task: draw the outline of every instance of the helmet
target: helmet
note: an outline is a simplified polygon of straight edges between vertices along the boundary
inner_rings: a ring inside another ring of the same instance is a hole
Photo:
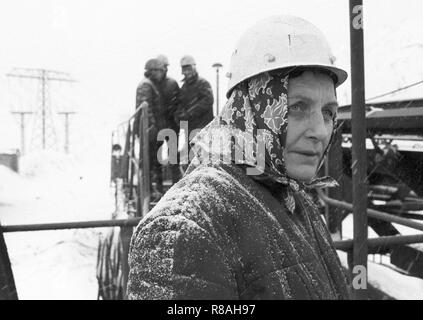
[[[169,61],[167,57],[167,56],[161,54],[157,56],[156,59],[160,60],[164,65],[164,66],[168,66],[169,65]]]
[[[186,55],[181,58],[181,67],[189,65],[194,65],[196,64],[194,59],[193,57],[189,55]]]
[[[232,55],[228,75],[229,78],[227,96],[229,98],[231,90],[238,84],[244,80],[263,72],[283,68],[301,66],[319,67],[331,72],[336,76],[337,80],[335,84],[336,87],[343,83],[348,76],[347,72],[334,66],[335,58],[323,33],[316,26],[305,20],[294,16],[284,15],[279,16],[273,16],[259,22],[244,33],[238,43]]]
[[[155,69],[160,69],[164,70],[165,69],[164,66],[163,62],[162,62],[158,59],[150,59],[146,62],[145,66],[145,70],[149,71]]]

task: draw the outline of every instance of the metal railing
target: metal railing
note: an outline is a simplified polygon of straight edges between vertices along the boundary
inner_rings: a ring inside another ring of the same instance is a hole
[[[126,196],[129,202],[136,200],[135,216],[140,217],[144,215],[149,211],[151,189],[150,191],[149,156],[148,103],[144,101],[140,105],[129,119],[120,123],[114,133],[112,133],[112,141],[115,132],[118,132],[121,127],[127,125],[125,136],[125,144],[122,159],[122,163],[119,175],[124,181]],[[137,138],[139,143],[137,147],[139,147],[138,154],[136,154],[136,144]]]
[[[378,247],[381,248],[388,248],[394,246],[415,243],[423,243],[423,234],[417,234],[415,235],[406,235],[384,236],[376,238],[371,238],[367,239],[367,245],[369,249],[369,253],[375,253],[374,249]],[[367,215],[370,217],[388,222],[395,223],[418,230],[423,231],[423,224],[406,218],[403,218],[372,209],[367,209]],[[327,197],[321,190],[317,190],[319,197],[328,205],[344,209],[352,212],[353,206],[352,204]],[[353,240],[346,240],[342,241],[335,241],[334,243],[336,248],[340,250],[347,251],[353,249]]]
[[[10,225],[0,225],[0,299],[13,300],[17,300],[18,298],[11,265],[3,235],[5,233],[43,231],[93,228],[116,227],[121,227],[121,237],[123,252],[122,266],[123,280],[123,290],[125,295],[126,289],[127,279],[129,268],[127,259],[129,251],[129,244],[132,233],[132,228],[136,226],[141,220],[141,216],[136,218],[106,220],[82,221],[55,223],[32,224]]]
[[[38,231],[58,230],[71,229],[97,228],[112,227],[133,227],[137,225],[142,218],[138,216],[138,218],[121,219],[105,220],[82,221],[55,223],[31,224],[27,224],[3,226],[0,227],[3,233],[19,232]]]
[[[121,234],[132,235],[132,228],[136,226],[142,220],[141,216],[136,218],[105,220],[81,221],[54,223],[32,224],[8,225],[0,226],[0,234],[3,239],[3,233],[38,231],[93,228],[116,227],[121,227]],[[423,234],[417,234],[415,235],[405,235],[387,236],[367,239],[366,243],[368,250],[368,254],[378,253],[379,251],[401,245],[416,243],[423,243]],[[386,221],[395,223],[423,231],[423,224],[403,218],[390,215],[386,213],[371,209],[367,209],[368,216]],[[352,205],[348,203],[329,198],[322,191],[318,191],[320,197],[327,205],[339,207],[348,210],[352,211]],[[334,241],[335,248],[339,250],[347,252],[349,256],[349,261],[352,261],[352,252],[354,244],[353,240]],[[10,278],[9,283],[7,288],[2,288],[3,292],[7,290],[7,294],[3,293],[3,298],[7,296],[17,300],[16,290],[14,284],[10,284]],[[129,267],[127,264],[127,249],[122,268],[124,276],[124,288],[126,288],[127,278]],[[3,275],[7,274],[9,278],[12,270],[11,269],[6,272],[2,268]],[[130,237],[123,240],[125,246],[129,245]],[[10,266],[10,260],[5,262]]]
[[[371,254],[376,254],[387,251],[396,247],[403,245],[418,243],[423,243],[423,233],[419,234],[409,235],[382,236],[375,238],[367,238],[364,244],[366,246],[367,256]],[[418,230],[423,231],[423,224],[406,218],[399,217],[379,211],[371,209],[367,209],[367,216],[377,219],[392,223],[394,223],[412,228]],[[348,256],[347,260],[349,269],[352,270],[357,265],[354,260],[353,252],[355,244],[354,238],[350,240],[334,241],[334,245],[336,249],[346,252]],[[324,201],[326,205],[340,208],[352,212],[353,206],[352,204],[327,197],[321,190],[318,190],[319,197]],[[355,296],[356,299],[363,299],[363,296]],[[366,271],[367,269],[367,263],[366,265]]]
[[[377,210],[371,209],[367,209],[367,214],[369,217],[385,221],[402,225],[422,231],[423,231],[423,224],[418,222],[413,221],[409,219],[395,216]],[[333,206],[348,210],[352,213],[353,205],[343,201],[341,201],[327,197],[323,192],[319,190],[318,193],[321,199],[326,203],[331,206]]]
[[[414,235],[404,235],[388,236],[384,236],[376,238],[371,238],[367,239],[367,245],[369,250],[369,254],[373,254],[377,253],[381,250],[389,249],[395,246],[417,243],[423,243],[423,234],[418,234]],[[334,244],[336,249],[343,251],[349,252],[353,247],[353,240],[345,240],[341,241],[335,241]]]

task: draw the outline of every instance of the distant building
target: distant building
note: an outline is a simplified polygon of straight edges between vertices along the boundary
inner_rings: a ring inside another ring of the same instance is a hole
[[[20,153],[18,149],[13,149],[11,150],[0,150],[0,165],[3,165],[7,167],[16,172],[20,171],[19,170],[19,159]]]

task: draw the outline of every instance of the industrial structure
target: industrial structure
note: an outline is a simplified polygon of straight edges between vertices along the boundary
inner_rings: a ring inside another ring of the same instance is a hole
[[[29,110],[28,106],[24,106],[25,110],[14,111],[10,112],[15,115],[19,115],[21,143],[21,154],[25,154],[27,150],[26,141],[26,137],[27,117],[32,116],[35,123],[31,137],[31,149],[52,149],[57,147],[57,130],[53,120],[53,109],[51,105],[51,94],[50,82],[72,83],[76,81],[67,73],[51,70],[41,69],[19,68],[15,68],[12,72],[8,73],[7,78],[16,79],[37,81],[38,85],[37,99],[36,103],[37,107],[33,110]],[[76,113],[73,111],[60,111],[57,113],[65,116],[65,144],[64,149],[67,154],[69,151],[69,116]]]

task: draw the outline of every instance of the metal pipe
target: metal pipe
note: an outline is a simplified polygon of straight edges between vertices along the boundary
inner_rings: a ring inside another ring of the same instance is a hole
[[[367,244],[369,250],[369,254],[376,253],[382,249],[390,248],[393,246],[409,244],[416,243],[423,243],[423,234],[419,234],[415,235],[407,235],[387,236],[375,238],[368,239]],[[353,248],[353,240],[345,240],[343,241],[335,241],[334,243],[336,250],[348,251]]]
[[[0,228],[0,300],[18,300],[18,296],[10,260],[7,249],[6,243],[3,234],[2,230]]]
[[[335,178],[339,182],[342,187],[343,183],[343,175],[342,142],[342,137],[341,132],[339,129],[334,138],[326,164],[327,175]],[[342,239],[342,225],[343,209],[338,207],[332,206],[327,206],[326,211],[327,214],[328,228],[332,234],[338,234]],[[338,199],[342,199],[342,192],[341,188],[328,188],[328,196],[332,198]]]
[[[128,259],[129,255],[130,243],[133,232],[133,231],[132,227],[122,227],[120,231],[120,236],[122,247],[122,258],[121,262],[122,274],[123,299],[127,300],[127,287],[129,271],[129,264]]]
[[[370,217],[382,220],[384,221],[396,223],[402,225],[422,231],[423,231],[423,224],[418,222],[388,214],[383,212],[372,209],[367,209],[367,215]],[[328,197],[320,190],[317,191],[322,200],[331,205],[343,208],[353,212],[354,205],[350,204],[346,202],[336,200]]]
[[[140,167],[138,171],[138,184],[139,188],[138,207],[138,216],[143,216],[147,214],[149,210],[150,204],[150,198],[152,190],[150,188],[151,184],[150,177],[150,159],[149,140],[148,125],[149,127],[148,118],[148,113],[147,108],[143,108],[141,115],[140,125],[140,142],[139,155]],[[144,102],[142,103],[148,104]]]
[[[352,170],[353,192],[353,229],[354,235],[353,262],[354,266],[364,266],[367,271],[367,217],[366,213],[367,205],[367,193],[366,180],[367,176],[366,159],[366,133],[365,108],[365,90],[364,67],[364,48],[362,18],[362,0],[349,0],[350,29],[351,69],[351,99],[352,97],[351,110],[352,142]],[[360,300],[367,299],[367,289],[354,289],[354,298]]]
[[[216,68],[216,101],[217,115],[219,115],[219,68]]]
[[[132,227],[138,225],[142,218],[138,218],[112,220],[81,221],[73,222],[56,223],[34,224],[10,225],[1,225],[1,233],[14,232],[43,231],[53,230],[72,229],[94,228],[113,227]],[[388,246],[399,245],[423,242],[423,234],[418,234],[416,235],[406,235],[388,236],[368,239],[367,242],[370,250],[381,246]],[[341,241],[335,241],[334,244],[336,249],[346,251],[352,249],[353,245],[353,240],[345,240]]]
[[[143,108],[148,108],[148,104],[144,104],[142,103],[137,107],[135,111],[127,120],[123,121],[116,126],[118,129],[121,126],[126,125],[140,113]]]
[[[136,218],[123,219],[109,220],[83,221],[71,222],[53,223],[37,224],[7,225],[0,226],[2,233],[13,232],[40,231],[54,230],[71,229],[93,228],[112,227],[126,227],[135,226],[141,221],[141,217]]]
[[[220,69],[223,65],[220,63],[216,63],[211,66],[215,68],[216,68],[216,114],[219,115],[219,67]]]

